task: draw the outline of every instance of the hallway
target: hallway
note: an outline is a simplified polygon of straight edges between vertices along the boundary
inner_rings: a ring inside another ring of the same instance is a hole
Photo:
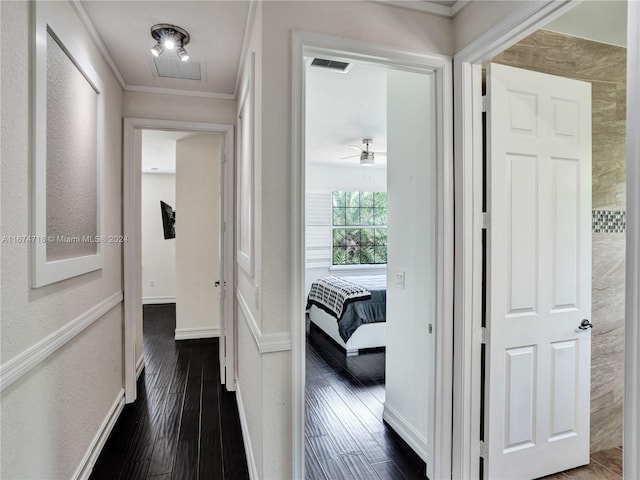
[[[138,379],[138,399],[132,404],[126,405],[93,469],[90,480],[111,479],[180,479],[214,479],[240,480],[249,478],[236,401],[234,393],[226,391],[220,384],[218,353],[218,339],[174,341],[175,319],[175,305],[145,305],[144,310],[144,341],[145,369]]]

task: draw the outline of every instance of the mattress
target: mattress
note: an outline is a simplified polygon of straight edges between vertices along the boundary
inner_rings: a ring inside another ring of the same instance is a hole
[[[363,295],[359,298],[352,298],[344,302],[343,308],[337,310],[331,302],[325,302],[321,299],[316,297],[308,299],[307,308],[314,304],[334,317],[338,323],[339,335],[346,343],[353,333],[363,324],[385,322],[386,318],[386,275],[374,275],[370,276],[343,276],[339,279],[367,291],[371,295]],[[315,287],[312,283],[312,292]]]

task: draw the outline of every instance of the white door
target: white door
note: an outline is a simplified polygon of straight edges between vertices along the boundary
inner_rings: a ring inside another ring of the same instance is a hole
[[[493,64],[487,71],[488,117],[488,150],[487,177],[489,221],[487,251],[487,335],[485,421],[485,441],[488,445],[484,472],[487,479],[532,479],[589,463],[590,369],[591,329],[579,329],[583,319],[590,320],[591,308],[591,89],[589,83]]]
[[[227,140],[225,136],[220,148],[219,185],[219,193],[218,198],[219,212],[218,223],[219,233],[218,258],[220,258],[218,279],[216,285],[220,291],[220,310],[219,314],[220,322],[219,353],[219,362],[221,383],[226,384],[227,363],[226,348],[227,341],[233,338],[230,330],[227,325],[227,316],[225,311],[226,295],[226,276],[224,254],[226,246],[225,243],[225,190],[226,168],[226,159],[224,155],[224,144]]]

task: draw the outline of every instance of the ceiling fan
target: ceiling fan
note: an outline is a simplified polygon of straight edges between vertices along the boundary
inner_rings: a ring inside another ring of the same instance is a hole
[[[360,159],[360,165],[373,165],[374,161],[375,155],[385,156],[388,154],[385,152],[376,152],[369,150],[369,146],[373,143],[373,140],[369,138],[362,139],[362,143],[364,148],[359,146],[353,145],[348,145],[351,147],[360,150],[361,152],[360,154],[352,155],[340,158],[345,159],[357,157],[361,158]]]

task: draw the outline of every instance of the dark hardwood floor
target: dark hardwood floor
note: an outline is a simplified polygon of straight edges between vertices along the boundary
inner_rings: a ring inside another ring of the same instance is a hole
[[[312,324],[307,338],[306,375],[305,474],[307,480],[332,480],[351,479],[374,480],[409,480],[426,478],[426,464],[382,420],[383,403],[385,397],[384,376],[385,354],[383,349],[374,349],[353,357],[346,357],[344,351]]]
[[[144,337],[145,369],[138,380],[138,399],[124,408],[91,474],[90,480],[169,479],[188,480],[192,479],[241,480],[249,478],[235,395],[220,385],[218,339],[174,341],[175,319],[175,305],[145,305],[144,310]]]

